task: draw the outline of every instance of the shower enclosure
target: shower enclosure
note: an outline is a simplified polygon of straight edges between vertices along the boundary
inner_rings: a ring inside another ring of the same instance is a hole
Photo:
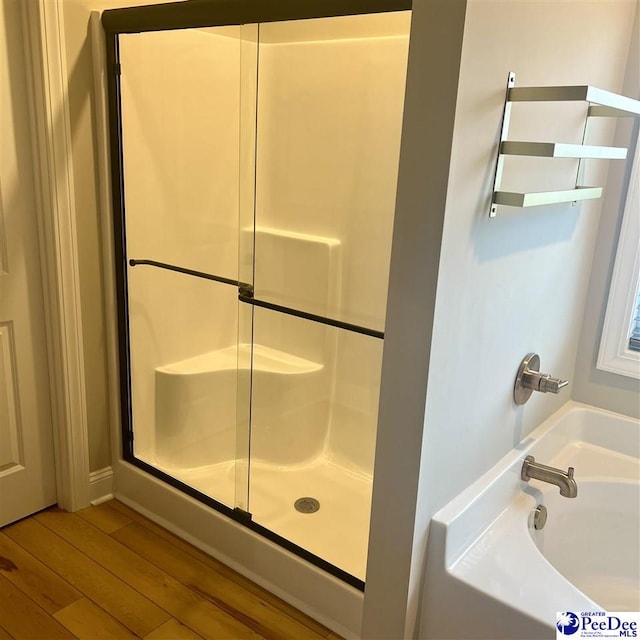
[[[404,1],[345,2],[252,3],[193,1],[104,12],[109,68],[110,127],[119,326],[123,458],[357,587],[364,585],[385,312],[408,46],[410,5]]]

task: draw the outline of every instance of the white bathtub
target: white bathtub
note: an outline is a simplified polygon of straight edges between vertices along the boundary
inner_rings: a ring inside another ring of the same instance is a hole
[[[555,637],[555,620],[557,611],[607,610],[612,611],[640,611],[640,423],[630,418],[570,401],[507,455],[497,465],[435,515],[430,529],[422,627],[428,639],[538,639]],[[557,487],[534,480],[527,483],[519,479],[524,456],[533,454],[538,462],[561,468],[574,467],[579,495],[574,499],[562,498]],[[548,509],[548,524],[540,531],[533,529],[533,511],[540,503]]]

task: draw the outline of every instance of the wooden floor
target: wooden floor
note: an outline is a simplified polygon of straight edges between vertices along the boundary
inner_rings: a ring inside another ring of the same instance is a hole
[[[240,640],[248,639],[339,640],[339,636],[217,561],[117,501],[110,502],[71,514],[52,508],[0,529],[0,640],[78,638],[93,640],[112,638],[143,638],[147,640],[177,640],[202,638]]]

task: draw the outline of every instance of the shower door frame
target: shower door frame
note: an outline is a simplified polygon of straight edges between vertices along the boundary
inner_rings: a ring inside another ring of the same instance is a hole
[[[250,513],[238,508],[232,508],[186,484],[135,456],[133,450],[133,432],[127,266],[145,265],[184,273],[238,287],[238,298],[240,302],[380,339],[384,338],[383,332],[253,298],[253,285],[142,258],[128,259],[126,248],[126,236],[123,140],[120,78],[119,35],[196,28],[227,26],[394,12],[411,10],[413,0],[189,0],[162,4],[107,10],[102,13],[102,24],[105,31],[111,185],[113,216],[114,262],[117,310],[119,379],[121,418],[122,454],[124,460],[243,525],[363,592],[365,582],[252,520]]]

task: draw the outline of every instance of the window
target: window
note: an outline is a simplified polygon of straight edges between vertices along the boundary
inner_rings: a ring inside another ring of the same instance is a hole
[[[639,175],[640,153],[637,146],[629,186],[609,295],[597,365],[598,368],[615,373],[640,379],[640,218]]]
[[[630,339],[629,340],[629,349],[636,351],[640,351],[640,290],[636,301],[636,306],[635,315],[632,323]]]

